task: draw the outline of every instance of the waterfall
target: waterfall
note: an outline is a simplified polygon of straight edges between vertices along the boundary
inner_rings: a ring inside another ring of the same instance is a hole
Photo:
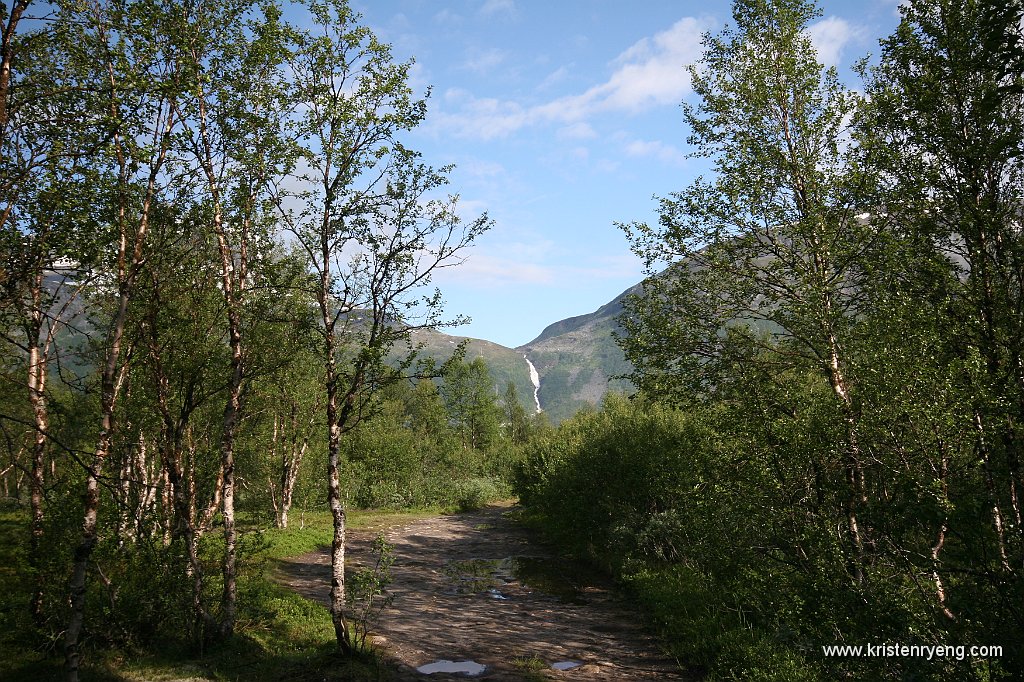
[[[539,375],[535,367],[526,354],[524,354],[524,358],[527,362],[531,381],[534,387],[534,398],[536,405],[536,413],[540,413],[542,410],[539,399],[539,394],[540,382]]]

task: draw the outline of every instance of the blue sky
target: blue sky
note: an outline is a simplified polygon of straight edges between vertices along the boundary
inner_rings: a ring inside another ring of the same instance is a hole
[[[720,30],[730,17],[729,2],[572,0],[353,0],[352,5],[381,39],[392,44],[397,59],[416,58],[412,83],[419,90],[432,87],[427,120],[407,141],[434,165],[455,164],[451,189],[460,195],[465,216],[487,211],[496,224],[471,250],[467,262],[435,279],[445,295],[448,313],[470,315],[473,323],[448,331],[516,347],[529,341],[551,322],[593,311],[642,278],[642,268],[615,222],[656,221],[655,198],[685,187],[702,169],[700,161],[689,158],[680,102],[692,97],[683,65],[699,59],[701,32]],[[878,54],[878,40],[890,34],[898,21],[897,0],[822,2],[822,17],[810,30],[822,62],[837,65],[851,87],[860,86],[847,67],[866,53]]]

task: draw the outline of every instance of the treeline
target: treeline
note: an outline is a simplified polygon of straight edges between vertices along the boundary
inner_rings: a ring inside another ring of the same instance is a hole
[[[106,647],[178,642],[198,651],[232,637],[247,606],[244,590],[262,527],[295,525],[295,511],[330,510],[333,531],[330,609],[337,646],[345,654],[362,638],[346,617],[345,514],[351,506],[400,507],[435,505],[471,507],[504,493],[511,460],[534,424],[511,387],[500,400],[482,361],[464,362],[459,351],[443,366],[419,355],[414,332],[454,324],[431,280],[436,270],[461,263],[464,249],[491,224],[486,215],[466,220],[446,188],[450,167],[432,168],[402,141],[426,116],[426,101],[408,85],[411,62],[399,63],[341,0],[310,0],[283,7],[274,2],[125,0],[40,3],[18,0],[0,5],[0,283],[2,490],[8,520],[26,530],[4,549],[4,630],[16,645],[64,654],[67,680],[76,680],[86,654]]]
[[[598,413],[580,415],[534,449],[519,472],[518,493],[564,542],[608,565],[638,590],[680,658],[720,679],[1015,679],[1024,673],[1024,540],[1021,462],[1024,408],[1024,163],[1024,58],[1021,3],[989,0],[914,0],[901,4],[902,22],[883,42],[877,67],[862,66],[863,91],[851,91],[817,61],[807,30],[819,12],[803,0],[736,0],[731,26],[704,39],[704,56],[690,72],[698,103],[684,108],[698,156],[709,158],[714,175],[662,200],[659,225],[625,225],[635,250],[651,268],[643,294],[628,303],[621,342],[640,393],[630,402],[611,398]],[[954,645],[943,656],[825,655],[824,645]]]

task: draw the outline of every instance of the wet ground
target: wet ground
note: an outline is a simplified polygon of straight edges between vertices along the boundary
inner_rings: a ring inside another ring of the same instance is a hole
[[[374,629],[374,642],[395,661],[398,680],[515,680],[548,678],[555,680],[624,680],[687,679],[676,663],[661,652],[655,639],[643,628],[639,614],[603,576],[560,560],[546,547],[533,541],[528,532],[509,518],[509,507],[490,507],[478,512],[429,518],[384,530],[388,542],[394,546],[391,592],[395,601],[383,612]],[[283,563],[281,580],[309,598],[326,604],[329,587],[329,555],[326,549]],[[377,531],[350,533],[349,563],[364,564],[373,560],[371,545]]]

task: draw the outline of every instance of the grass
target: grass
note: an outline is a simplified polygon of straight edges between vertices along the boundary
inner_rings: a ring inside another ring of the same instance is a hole
[[[512,663],[519,673],[522,679],[529,682],[537,682],[549,679],[545,673],[549,668],[548,664],[536,654],[528,657],[520,657],[513,659]]]
[[[239,611],[235,637],[199,653],[182,643],[164,642],[134,650],[91,648],[87,653],[81,679],[105,682],[200,682],[230,680],[257,682],[276,680],[347,680],[371,682],[391,679],[391,671],[374,651],[343,659],[337,656],[332,622],[327,609],[296,594],[274,581],[274,570],[279,560],[311,552],[331,543],[333,525],[329,512],[294,514],[290,529],[261,529],[242,520],[251,546],[259,546],[239,584]],[[25,510],[0,511],[0,614],[0,679],[12,682],[42,682],[62,679],[62,659],[58,646],[41,646],[27,617],[28,581],[18,568],[25,566],[24,540],[29,532]],[[440,513],[439,509],[404,512],[349,511],[348,529],[370,531]]]

